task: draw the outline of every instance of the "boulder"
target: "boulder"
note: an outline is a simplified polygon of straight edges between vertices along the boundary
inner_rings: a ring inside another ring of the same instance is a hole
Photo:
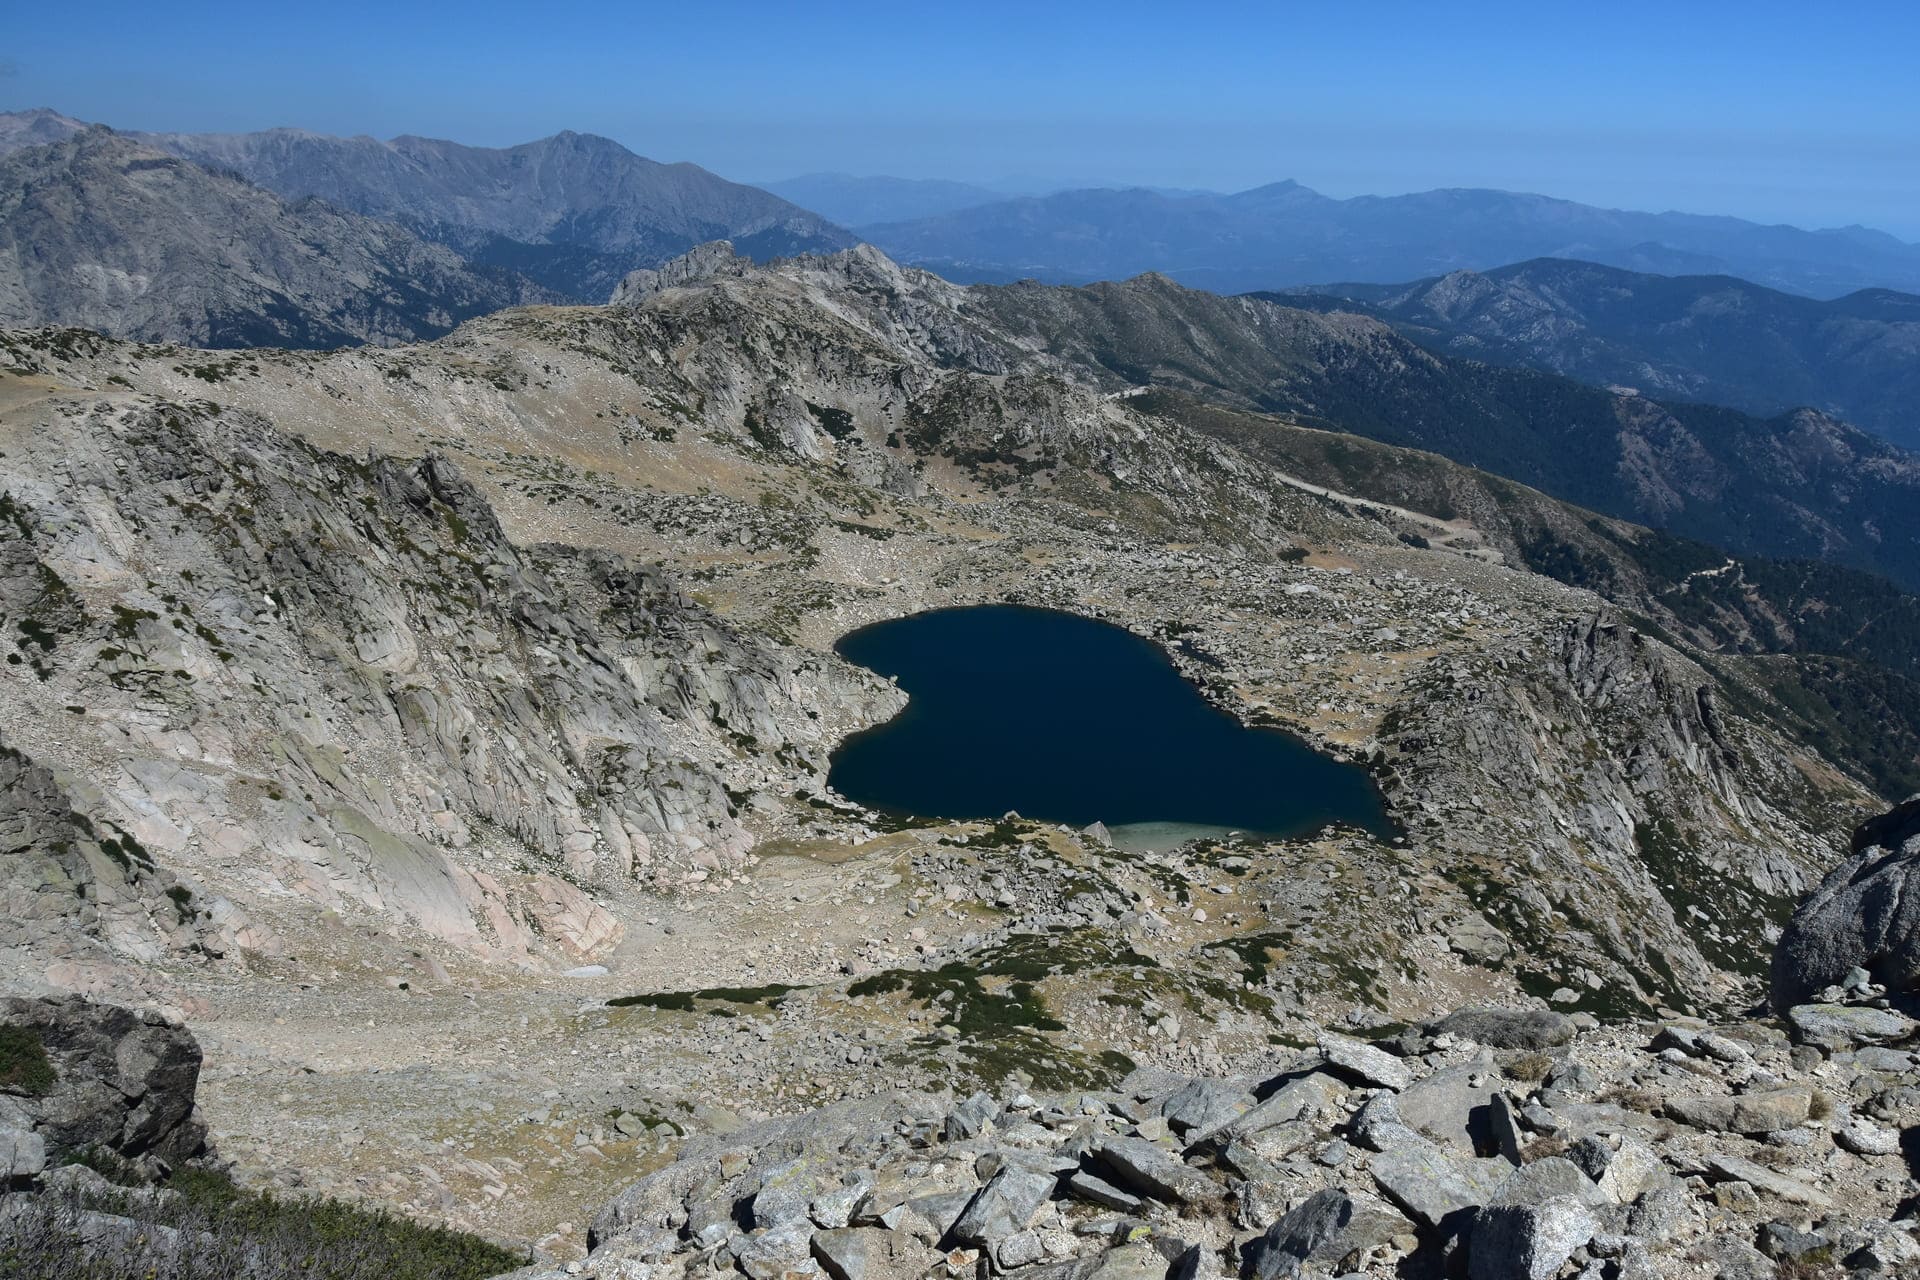
[[[157,1015],[69,997],[54,999],[0,999],[0,1024],[19,1028],[40,1042],[54,1075],[45,1092],[12,1099],[20,1116],[40,1140],[48,1163],[92,1149],[103,1149],[158,1172],[206,1153],[206,1128],[194,1103],[202,1056],[197,1040],[182,1026]]]
[[[1600,1227],[1591,1209],[1572,1197],[1556,1197],[1532,1205],[1507,1205],[1485,1209],[1474,1219],[1468,1258],[1469,1280],[1545,1280],[1556,1275],[1577,1250],[1588,1244]]]
[[[1310,1196],[1273,1223],[1262,1236],[1250,1243],[1243,1252],[1242,1276],[1247,1280],[1281,1280],[1300,1275],[1304,1264],[1317,1263],[1330,1267],[1356,1251],[1370,1249],[1412,1229],[1411,1222],[1379,1201],[1358,1199],[1338,1189],[1327,1189]]]
[[[1708,1158],[1709,1171],[1720,1178],[1748,1183],[1757,1190],[1791,1203],[1822,1209],[1831,1207],[1831,1200],[1822,1192],[1797,1179],[1781,1174],[1748,1160],[1728,1155],[1713,1155]]]
[[[1206,1175],[1182,1162],[1166,1149],[1141,1139],[1120,1137],[1104,1140],[1095,1151],[1099,1160],[1113,1171],[1121,1182],[1142,1194],[1160,1200],[1202,1204],[1219,1196],[1218,1188]]]
[[[1489,1203],[1496,1207],[1535,1205],[1558,1199],[1571,1199],[1593,1208],[1608,1202],[1607,1198],[1591,1178],[1574,1162],[1558,1156],[1550,1156],[1516,1168],[1506,1175],[1495,1188]]]
[[[1412,1074],[1403,1062],[1384,1051],[1351,1038],[1323,1032],[1317,1039],[1317,1046],[1331,1069],[1363,1084],[1400,1091],[1412,1084]]]
[[[988,1129],[998,1114],[999,1108],[993,1099],[983,1092],[977,1092],[954,1106],[945,1119],[942,1133],[949,1142],[979,1136]]]
[[[43,1172],[46,1166],[46,1153],[44,1141],[37,1132],[23,1128],[0,1126],[0,1189],[11,1182],[35,1178]]]
[[[1744,1134],[1768,1133],[1793,1128],[1808,1119],[1812,1104],[1812,1091],[1805,1087],[1790,1087],[1728,1097],[1710,1096],[1667,1100],[1665,1111],[1670,1117],[1697,1128]]]
[[[1066,1190],[1073,1196],[1098,1206],[1129,1214],[1141,1212],[1145,1202],[1139,1197],[1085,1171],[1078,1171],[1069,1176],[1065,1183]]]
[[[1408,1087],[1392,1099],[1402,1122],[1433,1139],[1466,1155],[1495,1151],[1490,1108],[1500,1074],[1489,1065],[1468,1065],[1435,1072]]]
[[[1174,1131],[1184,1134],[1212,1131],[1227,1125],[1253,1107],[1254,1100],[1247,1090],[1234,1082],[1201,1077],[1171,1095],[1161,1104],[1160,1113]]]
[[[1567,1156],[1595,1184],[1608,1201],[1618,1204],[1632,1204],[1648,1192],[1667,1184],[1671,1177],[1659,1155],[1647,1144],[1634,1135],[1617,1135],[1611,1142],[1597,1136],[1588,1136],[1574,1142]]]
[[[1920,990],[1920,823],[1920,796],[1856,828],[1850,858],[1827,875],[1817,889],[1798,906],[1784,930],[1773,954],[1770,989],[1772,1004],[1780,1012],[1810,1002],[1819,991],[1842,984],[1854,968],[1863,969],[1891,993]]]
[[[814,1231],[810,1222],[801,1218],[784,1222],[772,1228],[737,1240],[733,1250],[740,1269],[753,1280],[777,1280],[809,1261],[811,1243]]]
[[[1287,1081],[1250,1109],[1228,1114],[1219,1124],[1191,1135],[1191,1146],[1224,1148],[1232,1139],[1258,1133],[1300,1120],[1314,1118],[1346,1092],[1345,1086],[1326,1073],[1316,1071]]]
[[[1151,1244],[1131,1243],[1108,1250],[1085,1275],[1085,1280],[1165,1280],[1170,1269],[1166,1258]]]
[[[1491,1171],[1494,1164],[1457,1156],[1404,1127],[1395,1132],[1379,1132],[1383,1147],[1370,1163],[1370,1172],[1383,1195],[1415,1221],[1433,1230],[1451,1230],[1464,1223],[1466,1213],[1489,1202],[1498,1178]]]
[[[1054,1176],[1009,1165],[1000,1169],[974,1197],[952,1225],[950,1235],[960,1243],[977,1246],[994,1243],[1023,1230],[1059,1184]]]

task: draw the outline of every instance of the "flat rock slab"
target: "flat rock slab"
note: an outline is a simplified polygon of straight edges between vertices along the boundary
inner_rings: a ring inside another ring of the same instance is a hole
[[[1370,1249],[1414,1228],[1407,1218],[1372,1197],[1354,1197],[1336,1188],[1316,1193],[1281,1217],[1260,1237],[1246,1246],[1243,1280],[1287,1280],[1300,1274],[1304,1263],[1333,1264],[1355,1252]]]
[[[1317,1047],[1330,1067],[1365,1084],[1399,1091],[1411,1086],[1413,1079],[1410,1071],[1401,1060],[1382,1050],[1347,1037],[1324,1033],[1318,1037]]]
[[[1182,1162],[1168,1150],[1139,1138],[1114,1138],[1103,1141],[1097,1150],[1098,1158],[1115,1172],[1120,1181],[1143,1194],[1165,1201],[1202,1203],[1219,1198],[1219,1190],[1206,1175]]]
[[[1049,1198],[1058,1184],[1054,1175],[1009,1165],[1000,1169],[976,1195],[954,1222],[950,1233],[954,1239],[969,1245],[983,1245],[997,1242],[1025,1229],[1039,1209]]]
[[[1253,1096],[1238,1082],[1200,1078],[1170,1096],[1162,1103],[1161,1114],[1173,1129],[1183,1134],[1208,1132],[1225,1126],[1254,1106]]]
[[[926,1273],[939,1259],[937,1252],[904,1232],[879,1229],[850,1228],[815,1232],[811,1242],[811,1254],[832,1280],[911,1280]]]
[[[1154,1246],[1142,1243],[1119,1246],[1107,1251],[1088,1275],[1086,1280],[1164,1280],[1170,1267],[1166,1259]]]
[[[1489,1203],[1500,1177],[1494,1168],[1511,1169],[1503,1162],[1483,1162],[1457,1156],[1408,1129],[1380,1133],[1383,1149],[1371,1161],[1370,1170],[1383,1195],[1414,1220],[1433,1230],[1457,1214]]]
[[[1825,1194],[1799,1180],[1776,1172],[1756,1163],[1731,1155],[1715,1155],[1708,1158],[1709,1169],[1723,1178],[1744,1182],[1761,1191],[1787,1202],[1815,1208],[1830,1208],[1832,1203]]]
[[[1787,1018],[1794,1041],[1832,1051],[1883,1044],[1903,1039],[1920,1029],[1920,1024],[1892,1010],[1860,1006],[1810,1004],[1795,1006],[1788,1011]]]
[[[1402,1122],[1446,1146],[1469,1156],[1495,1146],[1490,1107],[1500,1074],[1490,1066],[1470,1065],[1435,1072],[1402,1090],[1392,1101]]]
[[[1768,1133],[1794,1128],[1808,1119],[1812,1104],[1812,1091],[1805,1087],[1793,1087],[1728,1097],[1712,1096],[1669,1100],[1664,1108],[1670,1117],[1697,1128],[1744,1134]]]

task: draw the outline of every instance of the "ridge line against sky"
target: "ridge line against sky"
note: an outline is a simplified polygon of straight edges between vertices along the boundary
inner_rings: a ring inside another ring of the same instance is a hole
[[[563,4],[533,10],[486,0],[463,6],[349,3],[287,9],[229,2],[154,6],[102,0],[83,23],[54,6],[20,6],[0,33],[0,99],[135,130],[239,133],[280,125],[345,136],[414,134],[505,146],[569,129],[605,135],[657,161],[689,160],[743,182],[831,170],[1004,186],[1010,173],[1053,184],[1244,190],[1289,177],[1334,197],[1468,187],[1534,192],[1608,208],[1717,214],[1809,227],[1865,225],[1920,241],[1920,95],[1912,91],[1911,51],[1920,45],[1920,8],[1868,0],[1829,17],[1780,3],[1617,4],[1598,11],[1524,4],[1204,5],[1176,15],[1157,5],[1065,0],[1042,11],[991,0],[960,10],[857,3],[805,7],[741,2],[721,15],[691,6]]]

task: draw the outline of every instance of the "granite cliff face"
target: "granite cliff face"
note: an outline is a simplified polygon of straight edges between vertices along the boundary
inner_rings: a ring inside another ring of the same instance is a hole
[[[591,549],[512,547],[483,498],[444,460],[355,459],[313,449],[242,412],[123,398],[56,415],[66,431],[9,446],[9,584],[39,588],[10,594],[16,680],[38,709],[9,718],[8,739],[82,774],[93,806],[86,820],[67,812],[45,771],[26,771],[10,793],[27,851],[50,857],[49,821],[129,832],[125,894],[177,895],[183,926],[199,898],[153,866],[190,864],[204,881],[256,898],[262,882],[316,910],[355,907],[407,920],[438,940],[512,959],[549,947],[581,957],[617,939],[621,928],[589,894],[592,886],[639,881],[670,887],[733,871],[752,842],[731,799],[818,783],[832,726],[863,722],[891,703],[827,661],[797,658],[735,634],[649,569]],[[106,927],[92,930],[109,950],[146,960],[156,947]],[[250,949],[276,950],[270,926],[249,926]],[[82,844],[74,874],[102,875]]]

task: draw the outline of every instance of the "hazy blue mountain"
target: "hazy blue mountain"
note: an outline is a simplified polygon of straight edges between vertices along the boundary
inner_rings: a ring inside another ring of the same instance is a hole
[[[1788,294],[1727,276],[1655,276],[1570,260],[1541,259],[1479,273],[1463,271],[1406,285],[1335,285],[1271,296],[1289,305],[1360,310],[1386,320],[1422,344],[1454,354],[1561,373],[1589,382],[1631,387],[1653,396],[1717,403],[1765,415],[1807,405],[1863,426],[1910,448],[1920,447],[1920,295],[1868,289],[1826,302]]]
[[[908,220],[938,215],[1006,199],[1004,192],[982,186],[934,179],[909,179],[885,176],[857,176],[841,173],[816,173],[760,184],[760,188],[844,226]]]
[[[759,259],[848,247],[855,241],[847,231],[766,191],[726,181],[694,164],[654,162],[602,137],[570,132],[509,148],[484,148],[409,135],[383,141],[367,137],[337,138],[288,128],[239,135],[139,134],[145,141],[209,167],[229,171],[292,200],[315,197],[356,213],[396,221],[431,239],[445,243],[478,264],[510,268],[576,300],[602,302],[628,270],[659,264],[700,243],[729,238],[740,252]]]
[[[0,113],[0,157],[27,147],[45,145],[62,141],[88,127],[86,123],[46,108],[40,108],[17,112]]]
[[[920,219],[861,226],[861,235],[899,259],[969,283],[1029,278],[1072,284],[1159,271],[1187,285],[1228,293],[1339,281],[1391,282],[1488,268],[1535,257],[1568,257],[1663,273],[1730,274],[1812,297],[1836,297],[1868,287],[1920,290],[1920,247],[1865,228],[1813,231],[1712,216],[1608,210],[1543,196],[1474,189],[1448,189],[1401,196],[1333,199],[1290,181],[1228,195],[1170,195],[1142,188],[1079,190],[1001,202]]]
[[[395,223],[348,213],[316,200],[291,202],[229,174],[218,173],[95,125],[51,144],[19,147],[0,160],[0,326],[79,326],[123,337],[214,347],[319,347],[411,341],[440,335],[465,319],[517,303],[552,300],[521,277],[471,266],[445,246],[423,240]]]

